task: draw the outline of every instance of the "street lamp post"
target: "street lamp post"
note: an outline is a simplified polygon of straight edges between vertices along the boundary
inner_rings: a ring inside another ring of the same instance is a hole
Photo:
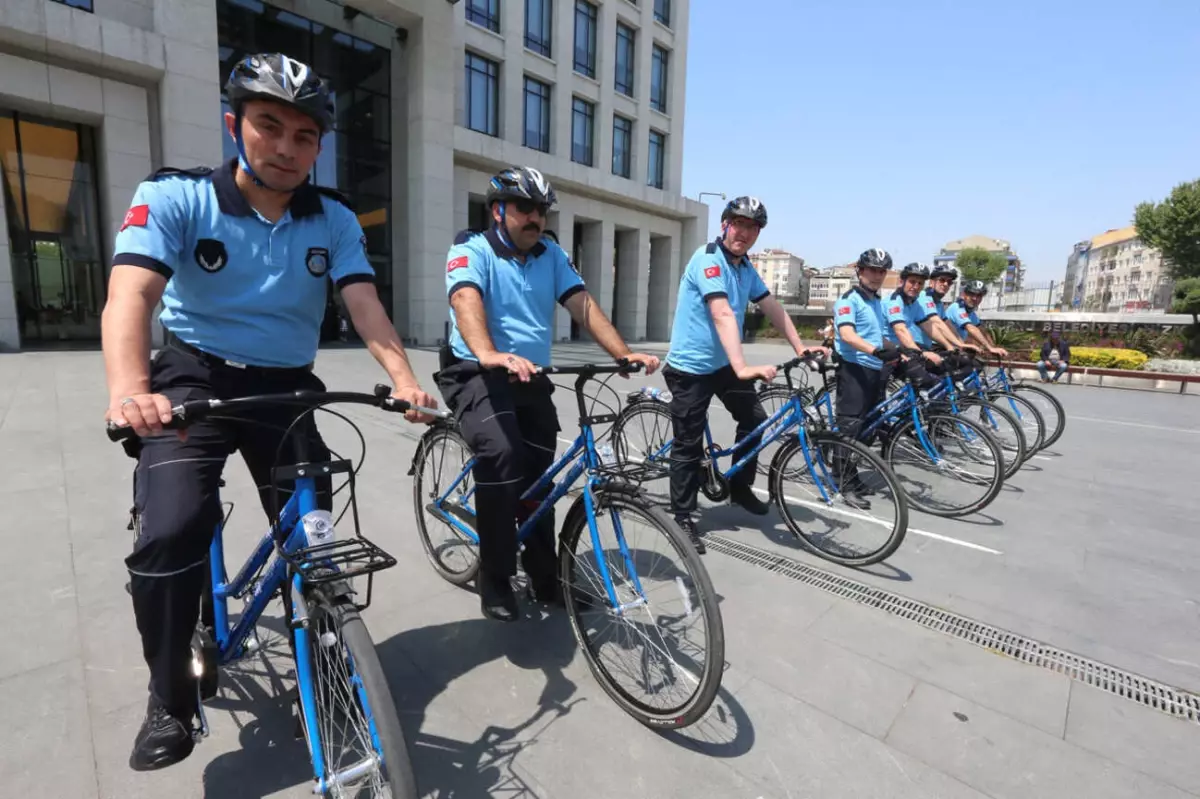
[[[718,196],[723,202],[726,198],[725,193],[721,192],[700,192],[698,196],[698,201],[703,202],[703,197],[707,195],[712,196]]]

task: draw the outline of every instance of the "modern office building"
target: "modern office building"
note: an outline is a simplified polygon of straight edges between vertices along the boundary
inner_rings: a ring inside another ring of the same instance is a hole
[[[427,345],[443,338],[448,317],[444,291],[445,257],[456,231],[488,223],[482,201],[489,176],[509,164],[534,165],[555,184],[560,201],[549,222],[604,307],[629,339],[668,337],[681,267],[707,234],[707,208],[680,195],[689,4],[684,0],[350,0],[344,4],[320,0],[3,0],[0,4],[0,161],[3,171],[0,217],[0,349],[97,338],[112,242],[138,183],[160,166],[214,165],[233,153],[223,122],[222,86],[232,64],[249,52],[280,51],[311,63],[332,84],[337,112],[334,132],[327,136],[312,179],[345,192],[356,207],[385,305],[405,340]],[[560,311],[555,334],[571,337],[571,320]]]

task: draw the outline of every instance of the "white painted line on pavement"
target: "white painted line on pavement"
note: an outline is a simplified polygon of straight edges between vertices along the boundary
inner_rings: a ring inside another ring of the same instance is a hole
[[[1076,420],[1120,425],[1165,431],[1194,434],[1200,434],[1200,429],[1191,429],[1161,426],[1141,423],[1072,415],[1066,418],[1070,420]]]
[[[907,532],[994,555],[1002,555],[1003,552],[970,542],[915,528],[909,527]],[[866,515],[831,507],[823,503],[807,500],[785,495],[785,499],[789,501],[834,513],[868,521],[885,526],[891,526],[887,522]],[[769,497],[769,492],[763,489],[752,487],[753,492]]]

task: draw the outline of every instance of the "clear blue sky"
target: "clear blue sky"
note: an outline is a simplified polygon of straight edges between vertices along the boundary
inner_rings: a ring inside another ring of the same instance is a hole
[[[694,199],[701,190],[760,196],[771,219],[757,246],[787,248],[819,267],[851,261],[868,246],[887,248],[900,263],[930,260],[944,242],[977,233],[1010,241],[1027,266],[1027,281],[1061,280],[1073,243],[1130,222],[1137,202],[1164,197],[1178,182],[1200,178],[1200,3],[1195,0],[999,0],[744,0],[740,3],[691,0],[682,190]],[[712,208],[710,232],[718,230],[719,198],[705,197]]]

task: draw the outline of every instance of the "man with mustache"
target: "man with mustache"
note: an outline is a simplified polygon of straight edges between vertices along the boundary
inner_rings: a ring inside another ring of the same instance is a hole
[[[420,389],[395,330],[379,300],[361,226],[341,195],[308,182],[324,136],[333,125],[333,105],[328,86],[309,66],[279,53],[250,56],[235,65],[225,89],[232,110],[224,119],[240,155],[218,168],[163,169],[139,186],[117,236],[101,330],[110,397],[106,418],[143,436],[126,447],[137,460],[133,496],[140,534],[126,562],[136,620],[150,674],[150,701],[129,762],[134,770],[162,769],[189,756],[193,750],[192,724],[201,698],[191,668],[191,643],[198,619],[209,545],[222,513],[217,492],[228,455],[239,450],[259,489],[263,509],[272,515],[271,468],[292,463],[281,438],[299,412],[280,407],[243,422],[205,421],[177,434],[160,435],[175,403],[325,388],[312,371],[330,281],[338,287],[358,333],[393,381],[393,396],[423,407],[435,407],[432,398]],[[310,415],[296,424],[296,434],[309,439],[309,455],[318,463],[331,460]],[[150,361],[150,315],[162,299],[160,321],[169,333],[168,345]],[[323,510],[333,507],[327,479],[318,482],[318,503]],[[409,421],[429,420],[410,411]]]
[[[664,377],[672,395],[673,438],[670,473],[671,507],[676,520],[702,555],[706,550],[691,515],[696,511],[704,447],[703,434],[710,402],[716,395],[736,420],[738,441],[746,439],[767,417],[755,391],[755,380],[772,381],[777,373],[774,366],[750,366],[745,363],[741,335],[747,304],[754,301],[799,356],[807,349],[824,351],[824,347],[804,345],[782,305],[773,297],[747,256],[767,222],[766,206],[756,197],[742,196],[730,201],[722,212],[721,236],[697,250],[685,269],[680,285]],[[756,459],[751,459],[731,480],[730,499],[754,515],[765,515],[770,507],[753,493],[752,485],[756,472]],[[751,440],[745,453],[758,444]]]
[[[513,166],[492,177],[487,198],[494,225],[485,232],[463,231],[447,254],[446,279],[452,325],[450,340],[440,351],[440,371],[434,376],[449,408],[455,412],[465,439],[475,456],[476,515],[480,545],[480,570],[477,582],[483,616],[503,621],[517,621],[518,609],[510,579],[516,572],[516,518],[536,508],[543,496],[523,507],[520,497],[553,462],[560,428],[549,379],[536,370],[550,364],[555,303],[562,304],[579,324],[614,358],[644,364],[647,375],[657,370],[658,358],[632,352],[588,292],[564,250],[545,231],[547,214],[556,201],[555,191],[537,169]],[[561,602],[555,567],[555,524],[553,510],[545,514],[523,546],[522,561],[535,602]]]

